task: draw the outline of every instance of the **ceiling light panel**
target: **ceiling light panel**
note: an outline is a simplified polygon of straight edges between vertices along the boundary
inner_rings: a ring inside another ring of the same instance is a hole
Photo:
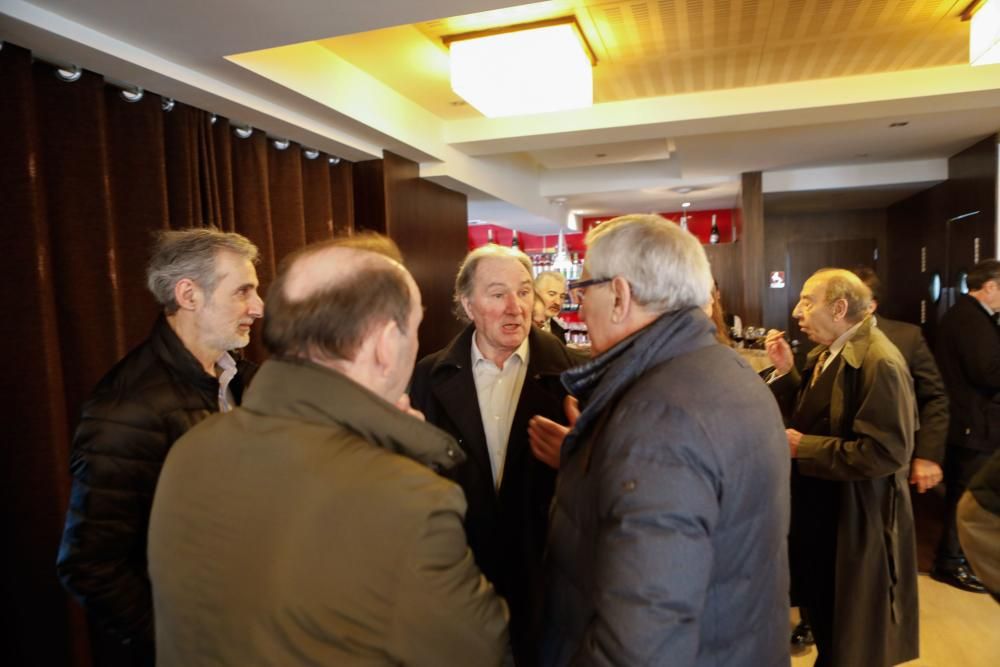
[[[556,111],[585,107],[593,105],[593,77],[591,60],[574,22],[467,38],[450,38],[451,85],[454,92],[487,117],[497,117]]]

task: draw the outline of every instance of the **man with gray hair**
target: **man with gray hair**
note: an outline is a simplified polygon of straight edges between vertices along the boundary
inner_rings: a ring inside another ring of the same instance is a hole
[[[251,326],[263,313],[256,274],[257,248],[242,235],[205,228],[161,232],[147,268],[147,286],[164,309],[148,338],[114,366],[98,385],[85,405],[74,439],[70,467],[74,480],[56,569],[64,586],[79,600],[97,626],[129,646],[135,664],[152,664],[154,627],[152,600],[146,560],[146,540],[150,507],[163,460],[177,438],[211,413],[228,410],[237,405],[256,366],[230,353],[249,344]]]
[[[595,360],[563,374],[563,381],[584,407],[565,441],[549,533],[543,665],[557,667],[583,664],[774,667],[788,664],[787,595],[788,458],[779,410],[756,374],[731,348],[717,344],[712,323],[700,307],[708,301],[713,282],[705,252],[696,238],[658,215],[631,215],[604,222],[586,236],[588,251],[581,279],[568,286],[590,334]]]
[[[822,269],[807,279],[792,314],[803,332],[818,345],[808,355],[801,374],[794,366],[792,350],[780,331],[770,330],[764,343],[775,370],[770,386],[777,396],[792,398],[786,433],[788,454],[793,462],[791,482],[792,510],[789,544],[792,602],[802,609],[813,630],[818,651],[817,666],[826,667],[870,666],[885,667],[919,657],[916,564],[913,518],[908,489],[909,467],[917,424],[913,385],[905,359],[870,317],[871,292],[854,273],[841,269]]]
[[[240,409],[205,420],[178,441],[166,459],[150,520],[149,557],[156,613],[157,662],[163,667],[205,664],[240,665],[500,665],[506,645],[506,608],[474,563],[461,525],[466,505],[460,488],[434,471],[446,471],[464,458],[453,439],[410,412],[404,392],[412,372],[423,310],[420,293],[410,273],[386,254],[386,246],[329,241],[304,248],[285,259],[269,292],[263,340],[273,356],[262,366]]]
[[[422,359],[415,370],[411,391],[413,406],[424,413],[428,420],[454,436],[468,459],[449,474],[464,490],[470,506],[465,526],[478,565],[511,605],[511,644],[516,664],[522,667],[536,663],[538,622],[540,614],[541,564],[547,525],[547,514],[559,461],[559,439],[535,448],[529,442],[529,421],[538,414],[554,421],[563,419],[565,392],[558,376],[575,362],[572,356],[552,335],[532,326],[531,315],[534,297],[530,259],[518,250],[490,244],[468,253],[457,274],[454,297],[457,315],[472,323],[445,348]]]

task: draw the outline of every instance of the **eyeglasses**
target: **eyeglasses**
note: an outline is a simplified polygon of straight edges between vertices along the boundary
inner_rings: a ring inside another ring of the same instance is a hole
[[[589,287],[609,282],[613,280],[613,276],[606,278],[595,278],[577,281],[573,281],[568,284],[568,292],[572,300],[576,304],[582,304],[584,300],[584,290]]]

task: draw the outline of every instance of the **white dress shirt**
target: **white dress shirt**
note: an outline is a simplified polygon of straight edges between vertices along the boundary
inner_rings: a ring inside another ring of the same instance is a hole
[[[476,388],[482,422],[489,452],[495,488],[499,489],[502,479],[508,441],[514,416],[526,375],[528,360],[528,337],[524,341],[504,363],[502,369],[483,356],[473,334],[471,350],[473,374]]]

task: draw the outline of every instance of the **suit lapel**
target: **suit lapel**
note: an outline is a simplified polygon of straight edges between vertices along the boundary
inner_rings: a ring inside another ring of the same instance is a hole
[[[492,485],[493,478],[491,464],[480,412],[477,393],[469,361],[456,368],[451,376],[434,385],[433,390],[435,396],[446,413],[461,435],[460,445],[472,461],[479,466]]]

